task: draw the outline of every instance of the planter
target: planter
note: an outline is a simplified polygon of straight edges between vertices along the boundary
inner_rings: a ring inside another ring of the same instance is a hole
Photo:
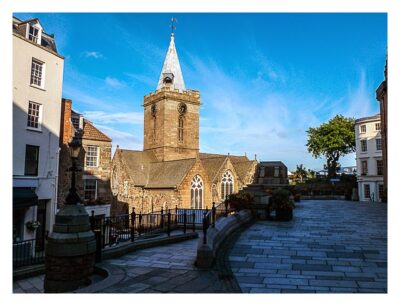
[[[293,208],[277,208],[276,211],[276,220],[281,221],[288,221],[292,220],[293,216]]]

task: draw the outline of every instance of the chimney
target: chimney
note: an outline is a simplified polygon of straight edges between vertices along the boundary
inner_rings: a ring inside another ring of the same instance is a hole
[[[63,144],[68,144],[71,140],[73,132],[73,129],[71,117],[71,110],[72,102],[70,99],[66,99],[62,98],[61,109],[60,135],[59,139],[60,143],[60,147]]]

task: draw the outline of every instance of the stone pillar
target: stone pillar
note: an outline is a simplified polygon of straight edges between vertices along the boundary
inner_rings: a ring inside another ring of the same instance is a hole
[[[46,253],[45,264],[46,268],[44,284],[44,291],[47,293],[59,293],[72,291],[82,286],[89,284],[89,278],[92,274],[95,261],[95,257],[96,245],[95,236],[91,229],[89,217],[83,205],[79,204],[73,205],[64,205],[57,214],[55,220],[55,224],[53,228],[53,232],[49,235],[45,253]]]

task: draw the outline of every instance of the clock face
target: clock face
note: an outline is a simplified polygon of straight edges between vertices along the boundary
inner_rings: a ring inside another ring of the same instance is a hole
[[[178,111],[181,115],[182,114],[186,113],[187,109],[187,105],[184,103],[180,103],[178,106]]]
[[[151,107],[151,113],[154,117],[156,115],[157,109],[156,104],[153,104]]]

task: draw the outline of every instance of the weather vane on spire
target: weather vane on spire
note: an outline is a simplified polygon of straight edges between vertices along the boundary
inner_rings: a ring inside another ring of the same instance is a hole
[[[172,37],[174,35],[174,31],[176,28],[175,23],[176,23],[178,22],[176,18],[174,17],[172,18],[171,19],[171,33]]]

